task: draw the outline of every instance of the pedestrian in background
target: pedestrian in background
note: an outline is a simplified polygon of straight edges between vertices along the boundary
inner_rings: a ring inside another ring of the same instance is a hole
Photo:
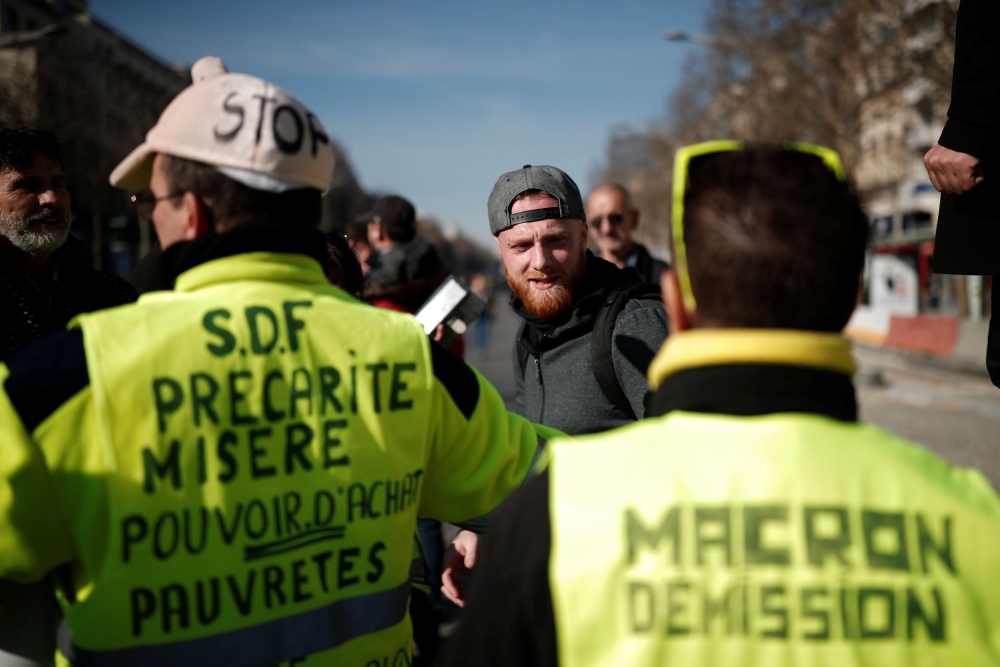
[[[472,276],[469,283],[469,288],[485,305],[485,309],[474,325],[476,338],[476,350],[481,361],[487,359],[488,355],[493,318],[494,298],[494,286],[492,276],[480,273]]]
[[[334,231],[322,234],[326,246],[327,260],[324,264],[324,271],[330,283],[336,285],[355,298],[360,298],[364,279],[362,266],[357,255],[351,247],[346,236],[340,232]]]
[[[0,360],[49,334],[63,330],[75,315],[132,302],[137,298],[135,290],[123,279],[113,274],[84,267],[80,257],[83,243],[70,235],[72,220],[72,205],[64,173],[58,140],[53,134],[26,127],[0,129]]]
[[[770,667],[774,665],[997,665],[1000,645],[1000,499],[980,472],[953,467],[919,446],[858,422],[850,342],[839,334],[855,308],[869,224],[834,152],[813,146],[745,148],[735,142],[711,142],[679,150],[673,178],[685,179],[682,199],[674,201],[674,267],[661,282],[673,332],[649,369],[653,394],[647,419],[635,426],[551,444],[547,468],[511,497],[493,519],[462,624],[446,646],[442,665],[657,665]]]
[[[1000,170],[996,164],[1000,152],[1000,3],[993,0],[962,0],[958,11],[952,95],[947,122],[937,143],[925,156],[924,160],[931,183],[942,193],[936,233],[932,268],[937,273],[994,276],[986,365],[993,383],[1000,386],[1000,294],[996,278],[1000,273]]]
[[[599,250],[597,255],[621,268],[634,267],[641,280],[658,286],[662,272],[668,267],[667,263],[652,256],[646,247],[633,239],[640,220],[640,211],[635,208],[629,191],[622,185],[615,183],[604,183],[593,190],[587,200],[587,220],[590,233]]]
[[[369,245],[373,251],[367,260],[371,268],[365,279],[364,299],[379,307],[415,313],[446,277],[445,268],[435,247],[423,238],[417,237],[415,209],[409,201],[399,196],[392,195],[379,198],[366,216]]]
[[[372,250],[368,240],[367,229],[367,222],[363,221],[357,221],[349,224],[347,228],[346,234],[350,248],[353,250],[361,265],[362,274],[366,277],[372,267],[367,263],[372,254]]]

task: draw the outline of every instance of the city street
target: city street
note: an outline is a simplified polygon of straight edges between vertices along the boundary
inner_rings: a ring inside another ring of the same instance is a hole
[[[923,445],[954,464],[980,469],[996,487],[1000,487],[1000,390],[993,386],[986,375],[960,373],[913,360],[893,351],[856,346],[855,353],[859,368],[857,386],[861,418]],[[467,360],[491,381],[512,409],[515,394],[512,363],[512,344],[519,322],[508,306],[509,292],[498,290],[494,310],[494,322],[488,354],[484,358],[478,355],[471,340],[467,340]]]

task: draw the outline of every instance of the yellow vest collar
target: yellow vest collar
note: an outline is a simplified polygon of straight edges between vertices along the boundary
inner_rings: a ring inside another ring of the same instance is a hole
[[[774,364],[810,367],[853,375],[856,369],[851,353],[851,343],[839,334],[823,333],[793,330],[745,329],[696,329],[670,335],[650,365],[647,374],[650,386],[655,391],[668,376],[683,370],[705,366],[729,364]]]
[[[246,280],[316,284],[327,284],[328,281],[318,261],[305,255],[288,253],[253,252],[239,254],[209,261],[198,265],[180,274],[176,279],[175,291],[183,292],[201,289],[215,284]]]

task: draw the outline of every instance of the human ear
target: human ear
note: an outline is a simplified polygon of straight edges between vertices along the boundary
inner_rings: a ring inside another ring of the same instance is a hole
[[[671,268],[661,274],[661,293],[667,316],[670,333],[676,333],[690,329],[692,320],[692,312],[688,310],[684,302],[681,289],[677,275]]]
[[[199,238],[209,233],[211,226],[209,220],[209,215],[204,203],[195,193],[188,191],[183,194],[180,206],[182,210],[182,232],[181,236],[183,240],[191,240]]]

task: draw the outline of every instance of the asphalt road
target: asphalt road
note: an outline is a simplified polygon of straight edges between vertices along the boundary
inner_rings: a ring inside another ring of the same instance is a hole
[[[859,365],[857,388],[861,419],[925,446],[943,458],[957,465],[978,468],[992,482],[995,488],[1000,489],[1000,389],[992,385],[987,376],[955,372],[912,360],[896,352],[857,346],[854,353]],[[876,383],[869,382],[874,376]]]
[[[895,352],[858,346],[854,353],[860,368],[857,383],[860,418],[924,446],[956,465],[979,468],[1000,490],[1000,390],[993,386],[985,375],[960,373],[913,360]],[[483,355],[476,351],[474,340],[467,338],[467,361],[481,371],[494,385],[512,410],[515,392],[513,374],[512,347],[519,321],[508,306],[509,292],[497,291],[489,349]]]

